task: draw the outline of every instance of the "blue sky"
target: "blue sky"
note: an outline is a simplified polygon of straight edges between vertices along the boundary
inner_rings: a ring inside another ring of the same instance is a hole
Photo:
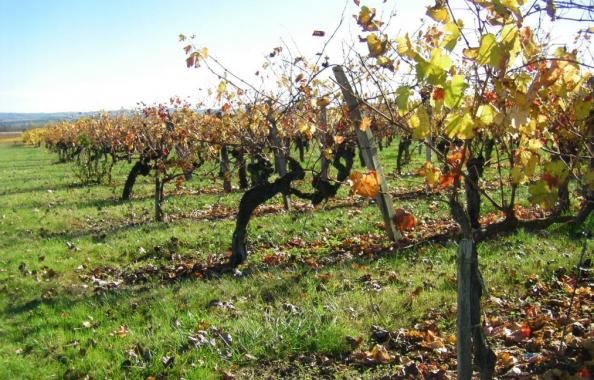
[[[139,101],[149,102],[164,101],[175,95],[197,97],[199,89],[215,83],[203,70],[190,70],[185,67],[183,47],[176,37],[181,33],[197,35],[197,45],[208,47],[210,52],[241,76],[250,79],[263,61],[263,56],[284,39],[289,45],[295,44],[305,56],[310,57],[320,48],[325,39],[310,36],[316,28],[330,33],[338,23],[343,8],[347,3],[346,20],[337,40],[358,35],[351,15],[358,11],[352,0],[51,0],[0,0],[0,112],[38,112],[111,110],[132,107]],[[391,36],[400,31],[414,31],[419,27],[424,8],[432,1],[388,0],[386,7],[398,10]],[[341,60],[338,43],[330,53],[335,63]],[[362,3],[381,8],[382,0],[363,0]]]
[[[168,0],[0,0],[0,112],[30,112],[85,111],[131,107],[138,101],[152,102],[165,100],[174,95],[186,96],[193,95],[208,81],[204,72],[185,68],[183,48],[177,39],[179,33],[196,34],[198,44],[207,46],[211,52],[241,75],[248,77],[258,70],[264,54],[279,44],[280,38],[295,42],[305,54],[314,54],[324,40],[310,36],[314,29],[330,31],[337,25],[346,0]],[[348,0],[348,16],[356,12],[356,6]],[[350,18],[344,22],[346,27],[352,27],[353,22]]]
[[[179,33],[196,34],[198,44],[207,46],[211,52],[242,75],[251,76],[259,68],[264,54],[279,44],[279,37],[296,41],[306,54],[313,54],[324,40],[310,36],[314,29],[332,30],[338,22],[345,0],[255,0],[251,1],[229,0],[173,0],[169,1],[141,0],[0,0],[0,112],[32,112],[83,111],[131,107],[138,101],[153,102],[167,99],[173,95],[195,95],[198,88],[203,87],[206,80],[203,72],[186,69],[182,47],[177,38]],[[350,0],[348,15],[355,13],[355,7]],[[354,24],[350,18],[344,24]]]

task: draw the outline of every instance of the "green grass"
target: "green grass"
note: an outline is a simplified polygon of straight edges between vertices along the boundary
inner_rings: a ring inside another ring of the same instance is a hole
[[[0,379],[81,378],[88,374],[92,378],[144,378],[164,374],[173,378],[218,378],[223,369],[247,378],[269,372],[274,377],[279,363],[295,362],[296,356],[313,354],[335,357],[349,353],[346,336],[368,338],[372,324],[391,329],[410,326],[432,308],[446,309],[455,304],[455,241],[444,245],[426,244],[369,258],[350,252],[316,270],[301,264],[277,266],[260,265],[264,256],[275,252],[319,259],[328,256],[342,240],[371,233],[382,234],[376,225],[382,219],[376,207],[363,200],[353,207],[321,207],[313,211],[276,213],[254,218],[249,226],[250,256],[244,276],[225,275],[219,278],[163,282],[156,279],[145,284],[124,285],[113,291],[94,292],[92,283],[80,277],[104,266],[127,270],[168,263],[168,242],[175,236],[180,244],[173,250],[184,259],[200,260],[229,251],[234,220],[196,220],[182,217],[167,223],[152,222],[152,185],[149,178],[141,178],[130,203],[118,201],[129,164],[117,164],[112,185],[79,186],[69,163],[59,164],[47,150],[0,143]],[[534,234],[522,232],[489,241],[479,246],[485,281],[493,293],[513,297],[526,274],[546,274],[561,266],[568,267],[575,264],[581,242],[569,237],[564,228],[553,228]],[[214,204],[236,208],[241,193],[213,194],[167,196],[164,207],[168,215],[207,209]],[[446,218],[446,204],[438,198],[397,201],[397,206],[413,211],[417,218]],[[186,186],[191,189],[223,186],[208,176],[197,174]],[[390,187],[411,188],[423,183],[418,177],[390,178]],[[395,145],[381,152],[387,173],[395,166]],[[317,369],[295,365],[291,377],[318,377]],[[206,338],[214,343],[195,347],[187,337],[196,335],[207,330]],[[372,376],[352,368],[342,368],[340,376]],[[295,237],[304,240],[306,247],[292,247],[286,243]],[[408,297],[420,285],[424,290],[409,306]],[[216,300],[232,303],[233,308],[209,307]],[[443,328],[452,330],[454,320],[442,320]],[[164,355],[175,359],[166,369],[162,362]],[[348,189],[341,189],[338,199],[347,197]],[[423,158],[416,155],[412,170]],[[360,281],[363,275],[371,275],[371,281]],[[280,205],[280,198],[270,202]],[[375,375],[388,368],[378,368]]]

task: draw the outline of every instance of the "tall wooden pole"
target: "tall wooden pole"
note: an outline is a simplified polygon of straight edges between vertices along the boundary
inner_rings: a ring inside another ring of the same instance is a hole
[[[402,236],[400,232],[396,228],[393,221],[394,213],[393,203],[388,191],[388,187],[378,154],[372,131],[368,128],[363,132],[359,127],[362,119],[358,101],[344,72],[342,66],[333,66],[333,72],[336,79],[341,88],[343,96],[348,106],[351,120],[356,127],[356,133],[361,152],[366,166],[368,170],[373,170],[376,172],[380,190],[375,199],[379,207],[383,217],[385,228],[389,238],[394,241],[399,240]]]
[[[320,127],[322,128],[319,139],[321,144],[321,160],[320,179],[323,181],[328,181],[328,170],[330,162],[326,157],[325,151],[329,145],[327,130],[327,110],[326,106],[323,106],[320,111]]]

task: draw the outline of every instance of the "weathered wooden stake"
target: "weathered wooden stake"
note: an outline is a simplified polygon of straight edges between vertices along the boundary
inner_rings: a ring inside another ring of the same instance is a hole
[[[267,118],[269,125],[269,138],[273,146],[274,159],[275,163],[275,169],[278,175],[282,177],[287,174],[287,168],[285,158],[283,152],[283,146],[277,134],[277,125],[273,115],[272,101],[268,100],[268,113]],[[290,196],[287,194],[283,194],[283,201],[285,210],[290,210]]]
[[[320,179],[323,181],[328,181],[328,170],[330,162],[326,157],[325,150],[328,145],[327,126],[326,128],[327,122],[327,109],[325,105],[320,111],[320,126],[323,126],[323,129],[320,134],[321,150],[321,160]]]
[[[456,325],[457,337],[456,341],[457,355],[457,379],[462,380],[470,380],[472,377],[472,337],[471,310],[471,267],[473,247],[472,239],[462,239],[460,243],[457,258],[457,318]]]
[[[164,183],[161,179],[159,173],[155,173],[155,192],[154,197],[155,215],[155,219],[158,223],[163,221],[163,215],[162,204],[164,196],[163,195],[163,191]]]
[[[378,181],[380,186],[380,191],[375,198],[383,217],[386,230],[389,238],[394,241],[398,240],[402,237],[401,233],[396,229],[393,219],[394,215],[394,209],[391,197],[389,194],[387,184],[379,158],[372,131],[368,128],[364,131],[358,129],[362,119],[358,101],[344,72],[342,66],[333,66],[334,75],[341,88],[342,93],[349,108],[350,118],[355,126],[357,137],[362,155],[368,170],[373,170],[376,172]]]

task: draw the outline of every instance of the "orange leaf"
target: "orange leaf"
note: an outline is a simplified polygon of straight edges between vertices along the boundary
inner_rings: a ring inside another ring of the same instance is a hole
[[[361,121],[361,123],[359,127],[360,130],[364,132],[365,131],[371,126],[371,119],[369,119],[366,115]]]
[[[377,195],[380,189],[378,181],[376,171],[370,171],[364,174],[357,172],[353,172],[349,178],[352,184],[352,188],[355,193],[364,197],[373,198]]]
[[[410,213],[400,208],[396,209],[393,218],[394,223],[397,228],[401,231],[408,231],[412,230],[416,226],[417,222],[416,218]]]
[[[433,91],[432,97],[434,101],[441,101],[444,99],[445,95],[445,90],[441,87],[435,87]]]
[[[370,359],[377,363],[386,363],[392,361],[394,358],[394,356],[390,355],[387,350],[384,346],[378,344],[374,346],[368,355]]]
[[[338,145],[342,144],[345,140],[345,137],[343,136],[337,135],[333,137],[334,143],[338,144]]]
[[[457,147],[453,148],[447,157],[447,160],[450,165],[455,167],[460,165],[464,163],[469,157],[469,153],[467,149],[465,147],[464,149]]]
[[[451,172],[446,175],[441,175],[439,179],[439,186],[443,188],[447,188],[453,184],[455,179]]]

